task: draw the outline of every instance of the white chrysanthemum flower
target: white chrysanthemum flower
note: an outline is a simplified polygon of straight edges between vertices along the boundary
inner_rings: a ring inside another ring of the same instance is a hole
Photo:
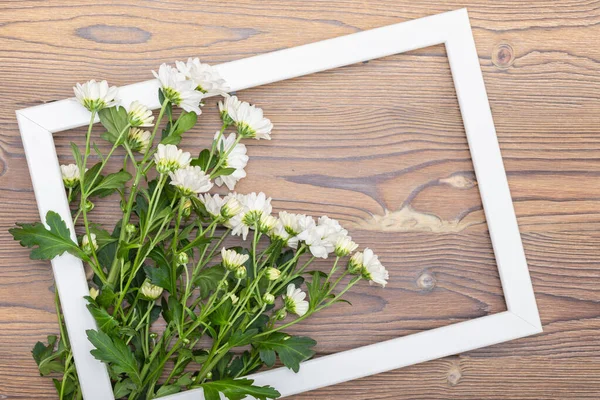
[[[246,195],[240,194],[236,194],[235,196],[242,205],[242,211],[234,217],[229,220],[225,225],[232,229],[232,235],[241,235],[245,241],[250,229],[254,229],[260,221],[263,214],[270,215],[272,211],[271,198],[267,198],[263,192],[259,193],[251,193]]]
[[[305,300],[306,294],[300,288],[296,288],[294,284],[289,284],[287,287],[287,291],[284,297],[285,308],[289,311],[298,315],[299,316],[305,315],[309,308],[309,302]]]
[[[112,107],[119,104],[118,95],[118,88],[114,86],[110,87],[109,86],[106,80],[98,82],[91,80],[83,84],[76,83],[78,84],[73,88],[77,101],[90,111],[94,111],[96,112],[106,108]]]
[[[80,176],[80,170],[76,164],[69,164],[67,165],[60,165],[61,172],[64,185],[68,188],[72,188],[76,186],[79,182]]]
[[[268,234],[272,241],[279,240],[285,245],[288,244],[290,237],[289,233],[286,230],[283,224],[280,219],[277,219],[277,221],[275,225]]]
[[[131,103],[129,107],[128,116],[129,123],[134,127],[149,127],[153,125],[154,117],[151,110],[148,107],[136,100]]]
[[[216,144],[219,154],[227,154],[227,159],[220,165],[224,168],[235,168],[235,170],[232,174],[224,176],[219,176],[215,178],[215,183],[219,186],[226,185],[229,190],[234,190],[236,183],[246,176],[245,168],[248,162],[247,150],[245,145],[240,143],[236,143],[236,133],[231,133],[227,138],[223,135],[219,138],[219,132],[215,132],[215,140],[220,139]]]
[[[270,135],[273,125],[269,119],[264,118],[262,109],[250,104],[246,102],[240,102],[237,107],[233,107],[229,110],[227,112],[229,116],[234,122],[240,135],[245,138],[265,139],[269,140],[271,139]]]
[[[192,157],[189,152],[183,152],[182,150],[171,144],[163,145],[165,144],[159,144],[156,152],[154,155],[157,171],[162,174],[175,171],[176,170],[188,166]]]
[[[242,222],[248,226],[253,228],[255,224],[259,223],[264,214],[270,215],[272,211],[271,198],[266,197],[265,193],[261,192],[257,193],[253,192],[241,198],[241,202],[244,208]]]
[[[200,103],[203,97],[202,93],[196,90],[196,86],[191,80],[187,80],[186,77],[174,68],[166,64],[162,64],[159,69],[158,73],[152,71],[154,75],[161,85],[163,96],[173,104],[180,107],[188,112],[194,112],[199,115],[201,114]]]
[[[94,233],[90,233],[89,236],[86,234],[83,235],[81,243],[81,247],[83,251],[87,254],[91,254],[92,252],[92,247],[95,252],[98,248],[98,245],[96,240],[96,236]],[[90,242],[90,237],[91,239],[91,245]]]
[[[281,271],[278,269],[273,267],[269,267],[266,271],[265,276],[266,274],[267,279],[271,281],[275,281],[279,279],[281,275]]]
[[[229,90],[224,79],[223,80],[216,69],[210,65],[205,63],[201,63],[198,58],[189,58],[187,63],[176,61],[176,65],[179,72],[183,74],[188,79],[192,81],[196,86],[195,90],[202,92],[207,96],[216,94],[223,95]]]
[[[245,264],[249,258],[249,254],[240,254],[234,250],[222,248],[221,254],[223,262],[223,266],[227,269],[231,271],[237,270]]]
[[[171,180],[171,184],[177,187],[181,192],[185,196],[207,192],[213,187],[213,183],[210,180],[210,176],[204,173],[204,172],[199,166],[187,166],[187,167],[179,169],[173,172],[169,173]]]
[[[336,241],[335,245],[335,249],[334,249],[336,256],[340,257],[344,257],[348,255],[355,250],[358,246],[358,244],[354,242],[350,236],[339,236]]]
[[[225,198],[221,198],[219,194],[212,195],[207,193],[199,195],[200,202],[204,205],[206,210],[214,220],[221,217],[221,209],[225,202]]]
[[[381,286],[385,287],[389,278],[389,274],[385,267],[381,263],[378,258],[371,249],[365,248],[364,252],[356,252],[351,258],[349,262],[348,268],[351,273],[361,273],[364,278],[369,280],[372,283],[380,284]]]
[[[294,214],[283,211],[279,213],[279,217],[283,225],[285,230],[289,235],[288,246],[292,248],[297,249],[299,240],[298,237],[299,234],[315,226],[316,225],[315,221],[313,217],[302,214]]]
[[[259,221],[258,226],[260,232],[263,233],[268,233],[273,230],[276,226],[278,222],[277,218],[269,214],[262,214]]]
[[[229,219],[240,213],[242,210],[242,206],[234,194],[229,194],[221,199],[220,194],[211,195],[207,193],[199,196],[199,199],[213,219],[223,218],[225,219]]]
[[[139,152],[143,154],[148,150],[151,145],[150,141],[151,137],[151,133],[149,131],[145,131],[136,127],[132,127],[129,131],[128,137],[131,150]]]
[[[300,240],[305,242],[313,256],[321,258],[327,258],[329,254],[333,252],[338,238],[346,236],[348,232],[340,226],[339,222],[326,216],[324,216],[319,218],[318,224],[307,229],[300,233],[297,237]]]
[[[223,101],[219,101],[218,105],[221,118],[223,122],[229,126],[234,123],[234,122],[230,115],[235,113],[237,109],[240,106],[241,102],[236,96],[226,96]]]
[[[148,300],[155,300],[161,296],[163,291],[163,288],[159,286],[153,284],[149,281],[147,280],[141,285],[140,290],[141,294]]]

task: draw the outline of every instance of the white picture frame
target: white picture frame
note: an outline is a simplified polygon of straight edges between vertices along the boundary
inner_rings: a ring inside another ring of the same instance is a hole
[[[439,44],[445,45],[453,78],[507,306],[507,311],[314,359],[303,363],[298,374],[282,367],[250,376],[257,385],[271,385],[281,392],[283,397],[519,338],[542,332],[542,328],[527,265],[477,53],[466,9],[453,11],[332,39],[221,64],[216,67],[234,92],[235,91]],[[52,134],[88,124],[90,113],[72,99],[67,99],[16,111],[17,117],[37,202],[42,221],[49,210],[58,212],[76,240],[71,215],[63,185]],[[114,399],[108,374],[104,364],[94,359],[90,352],[92,346],[84,332],[97,326],[86,308],[88,288],[81,259],[65,253],[51,261],[83,394],[86,400],[101,400]],[[139,100],[155,109],[159,108],[156,79],[119,88],[123,105]],[[204,399],[200,388],[169,396],[164,399],[177,400]]]

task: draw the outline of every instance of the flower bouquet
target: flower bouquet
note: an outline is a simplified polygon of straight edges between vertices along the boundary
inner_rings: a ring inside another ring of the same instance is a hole
[[[278,398],[280,393],[270,386],[256,386],[245,376],[259,369],[273,367],[277,361],[297,373],[301,362],[313,356],[314,339],[286,334],[285,329],[342,300],[344,294],[363,279],[385,286],[389,274],[369,248],[356,252],[358,246],[338,222],[326,216],[318,218],[285,212],[272,216],[271,198],[262,193],[239,194],[233,191],[238,181],[246,176],[247,152],[243,139],[270,140],[273,126],[260,109],[228,94],[226,83],[213,68],[195,58],[172,66],[164,64],[154,74],[160,86],[158,93],[161,106],[157,117],[140,101],[120,107],[117,87],[109,87],[106,81],[77,84],[74,89],[77,101],[91,113],[84,149],[72,143],[73,164],[60,166],[75,224],[82,229],[78,244],[72,241],[68,227],[56,212],[47,212],[45,223],[19,224],[9,231],[22,245],[31,248],[31,258],[48,260],[67,252],[80,258],[89,269],[90,289],[87,306],[97,323],[97,329],[87,331],[94,357],[107,365],[116,399],[153,399],[193,388],[202,388],[206,400],[219,400],[221,395],[233,400],[250,396],[259,399]],[[47,345],[38,341],[32,353],[42,375],[52,375],[60,399],[82,399],[82,395],[59,301],[56,297],[60,336],[49,336]],[[193,128],[201,111],[203,97],[224,96],[219,106],[222,124],[210,147],[199,152],[197,158],[178,148],[182,135]],[[122,217],[111,231],[93,221],[94,198],[111,195],[120,198]],[[92,127],[97,116],[106,131],[100,137],[112,145],[104,155],[92,139]],[[105,169],[116,151],[124,156],[122,170],[108,174]],[[315,258],[334,258],[328,273],[310,269]],[[241,236],[240,246],[226,248],[222,243],[229,235]]]

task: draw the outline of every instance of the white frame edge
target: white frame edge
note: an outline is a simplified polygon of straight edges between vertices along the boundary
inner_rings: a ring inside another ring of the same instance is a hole
[[[217,66],[222,76],[235,91],[439,44],[445,44],[500,276],[507,305],[507,311],[307,361],[296,375],[285,367],[251,375],[257,385],[271,385],[278,389],[283,397],[370,375],[539,333],[542,328],[527,265],[477,53],[466,8],[445,13],[222,64]],[[62,181],[52,133],[87,125],[90,114],[71,98],[17,111],[17,117],[40,214],[43,221],[48,210],[57,211],[67,223],[75,240],[73,225]],[[67,254],[51,260],[85,400],[114,399],[108,374],[104,364],[92,358],[85,330],[95,328],[95,322],[87,310],[84,296],[89,295],[82,262],[74,256]],[[156,81],[151,80],[119,88],[124,106],[137,99],[149,104],[154,109],[159,108]],[[166,397],[170,400],[203,399],[201,388]]]

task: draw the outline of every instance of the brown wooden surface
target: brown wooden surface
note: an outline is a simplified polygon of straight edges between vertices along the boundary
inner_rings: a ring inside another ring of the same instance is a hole
[[[218,63],[468,6],[469,12],[544,328],[543,334],[295,396],[299,399],[551,399],[600,398],[600,141],[600,92],[599,1],[357,1],[235,1],[203,2],[90,2],[0,1],[0,399],[56,398],[50,379],[40,378],[29,352],[34,342],[56,332],[50,263],[34,261],[6,233],[13,222],[39,219],[15,117],[15,110],[70,96],[72,84],[94,78],[121,85],[149,78],[160,63],[199,55],[205,62]],[[243,99],[258,103],[275,124],[272,141],[250,142],[248,176],[238,190],[262,190],[273,196],[275,208],[318,214],[326,213],[345,222],[357,241],[374,249],[391,272],[390,285],[385,289],[360,285],[348,295],[354,306],[340,305],[296,327],[294,331],[316,337],[322,355],[506,310],[444,48],[433,47],[241,92]],[[214,102],[209,101],[199,124],[182,144],[194,153],[209,142],[218,124]],[[56,145],[62,161],[69,162],[68,141],[82,141],[81,129],[57,134]],[[112,222],[119,205],[113,201],[98,206],[94,219]]]

